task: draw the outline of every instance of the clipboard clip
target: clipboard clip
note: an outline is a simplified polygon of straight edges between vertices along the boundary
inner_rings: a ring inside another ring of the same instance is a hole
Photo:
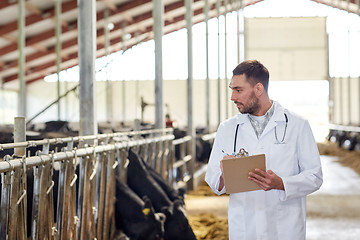
[[[248,152],[243,148],[242,147],[236,155],[236,157],[245,157],[249,156]]]

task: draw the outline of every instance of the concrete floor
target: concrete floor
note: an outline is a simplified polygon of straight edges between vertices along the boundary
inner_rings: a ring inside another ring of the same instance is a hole
[[[308,196],[307,203],[307,209],[308,213],[307,222],[307,240],[340,240],[360,239],[360,177],[355,171],[336,162],[336,157],[321,156],[323,172],[323,184],[320,190]]]

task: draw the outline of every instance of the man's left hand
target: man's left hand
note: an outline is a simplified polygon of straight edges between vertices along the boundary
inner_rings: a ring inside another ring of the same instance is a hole
[[[249,172],[249,180],[254,181],[260,187],[264,190],[267,191],[273,189],[285,190],[284,189],[284,187],[282,179],[278,176],[271,170],[268,170],[267,172],[260,169],[256,169],[252,172]]]

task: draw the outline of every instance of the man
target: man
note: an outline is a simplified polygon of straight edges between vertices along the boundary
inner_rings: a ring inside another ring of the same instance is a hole
[[[228,214],[229,236],[231,240],[247,239],[252,240],[264,239],[269,240],[304,240],[306,231],[306,196],[319,189],[322,183],[322,172],[318,150],[308,121],[282,107],[278,102],[270,100],[268,93],[269,72],[261,63],[255,60],[248,60],[239,64],[233,71],[233,75],[229,87],[232,91],[231,99],[236,105],[240,113],[233,117],[223,122],[219,125],[211,154],[205,179],[214,192],[219,195],[226,192],[222,173],[221,160],[228,158],[225,153],[236,153],[243,147],[250,155],[265,154],[266,162],[266,170],[257,169],[249,174],[249,179],[260,185],[261,190],[230,194]]]

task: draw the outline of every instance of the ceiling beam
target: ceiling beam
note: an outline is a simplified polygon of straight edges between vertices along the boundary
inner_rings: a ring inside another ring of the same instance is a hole
[[[50,8],[50,9],[44,11],[39,14],[32,14],[27,16],[25,20],[26,27],[32,24],[38,23],[42,21],[46,20],[55,16],[55,12],[54,8]],[[17,20],[15,20],[5,25],[0,27],[0,37],[5,34],[8,34],[14,31],[17,31]],[[62,13],[65,13],[72,10],[77,8],[77,0],[71,0],[62,4]]]
[[[111,15],[115,15],[118,14],[123,13],[129,10],[140,6],[145,3],[149,3],[153,0],[133,0],[129,3],[125,3],[118,6],[116,10],[111,12]],[[55,31],[52,29],[37,35],[33,37],[28,38],[26,41],[26,47],[30,46],[52,38],[55,37]],[[10,44],[1,48],[0,51],[0,56],[2,56],[13,51],[17,50],[17,43],[13,43],[15,44]],[[62,30],[62,34],[66,33],[70,31],[77,31],[77,20],[73,20],[75,21],[71,23],[67,23],[66,22],[67,26],[63,26]],[[73,4],[77,0],[72,0],[72,4],[66,4],[68,5],[62,4],[62,13],[72,10],[78,6]],[[104,14],[105,13],[101,12],[97,14],[97,21],[104,19]],[[15,31],[17,28],[17,20],[15,23],[16,26],[12,28]],[[5,31],[4,29],[3,32],[11,32],[10,28]],[[1,36],[2,29],[0,26],[0,38]],[[52,18],[56,17],[53,14],[51,17]],[[12,22],[11,25],[15,25]],[[63,8],[66,7],[66,9]]]
[[[43,70],[47,68],[53,67],[55,64],[55,59],[44,64],[34,67],[32,67],[28,70],[32,72]],[[55,54],[55,50],[54,47],[50,47],[47,52],[43,53],[36,53],[32,55],[31,59],[26,58],[28,62],[29,61],[52,54]],[[173,21],[165,21],[164,26],[172,25],[178,22],[184,21],[185,18],[183,14],[174,18]],[[62,57],[62,63],[64,63],[78,57],[76,52],[68,55],[68,57]],[[68,41],[67,41],[62,44],[62,49],[68,48],[74,45],[77,39],[73,39]],[[115,45],[122,42],[122,38],[121,37],[114,38],[110,40],[110,45]],[[10,76],[4,77],[4,82],[8,82],[17,79],[17,73]],[[147,26],[145,31],[139,33],[142,34],[152,32],[152,26]],[[198,15],[203,13],[203,8],[194,10],[194,16]],[[97,51],[98,51],[104,48],[104,43],[97,43]],[[37,77],[36,79],[28,79],[27,83],[33,82],[44,78],[45,76],[41,77]],[[97,37],[104,35],[103,29],[97,31]],[[15,61],[7,67],[16,67],[17,63]],[[215,10],[215,4],[211,5],[211,10]],[[175,31],[179,29],[175,29],[170,31],[165,32],[165,34]],[[131,35],[134,36],[136,32],[130,32]],[[136,23],[135,17],[132,24]],[[139,21],[140,19],[144,20],[143,17],[136,20]],[[131,49],[132,45],[126,47]],[[120,25],[121,28],[121,23],[117,23],[116,25]],[[151,39],[146,39],[149,40]],[[102,56],[97,56],[100,57]]]
[[[117,14],[143,4],[152,2],[152,0],[133,0],[133,1],[123,4],[118,5],[116,11],[111,10],[111,15]],[[27,56],[26,59],[28,63],[39,58],[46,56],[50,54],[54,54],[54,47],[52,46],[47,49],[46,53],[37,53]],[[134,17],[132,21],[128,25],[134,24],[139,25],[142,21],[147,20],[153,16],[147,12]],[[44,68],[52,68],[55,66],[54,61],[48,61],[47,63],[35,66],[29,69],[29,73],[42,70],[42,72]],[[184,1],[178,1],[176,2],[165,6],[165,12],[171,11],[179,8],[184,6]],[[180,16],[177,16],[173,19],[165,21],[165,26],[178,23],[184,20],[184,15]],[[77,38],[64,42],[62,48],[65,49],[77,45]],[[77,60],[77,52],[75,53],[68,53],[69,55],[67,57],[63,57],[63,65],[66,66],[65,61],[74,61],[75,57]],[[5,82],[11,81],[17,79],[17,73],[12,75],[3,77]],[[148,33],[152,31],[152,26],[144,26],[144,31],[140,32],[140,34]],[[117,45],[122,41],[120,37],[111,39],[111,44]],[[5,67],[6,69],[10,67],[17,67],[17,61],[10,61]],[[97,13],[97,20],[104,18],[103,12],[99,12],[101,13]],[[194,16],[202,13],[203,9],[202,8],[194,11],[195,12]],[[100,37],[104,34],[103,27],[98,32],[97,36]],[[115,24],[115,29],[118,28],[117,30],[121,29],[121,22]],[[99,42],[97,50],[101,50],[104,44],[100,43]],[[76,30],[76,22],[68,27]],[[176,28],[166,32],[166,34],[180,29]],[[129,34],[133,36],[135,35],[135,31]],[[143,41],[150,40],[150,36]],[[202,0],[194,0],[194,2],[198,2]],[[214,9],[215,5],[214,3],[211,9]],[[35,79],[29,79],[28,77],[28,81],[32,81]],[[112,51],[113,53],[116,49],[114,47]],[[54,31],[51,31],[51,34],[54,35]],[[182,24],[178,26],[183,28]],[[253,2],[249,3],[253,5]],[[30,43],[31,39],[28,39]],[[133,46],[127,46],[129,48]],[[65,67],[68,68],[69,66]],[[1,66],[0,69],[1,72]]]
[[[26,40],[26,47],[31,46],[34,44],[40,44],[41,41],[47,40],[55,36],[55,31],[52,29],[50,30]],[[152,11],[133,17],[132,22],[127,22],[127,26],[134,24],[140,23],[142,21],[152,18]],[[52,53],[50,49],[55,49],[55,45],[50,47],[49,47],[47,52],[40,52],[30,55],[26,56],[26,62],[28,62]],[[165,6],[165,12],[169,12],[175,10],[180,7],[185,5],[183,1],[179,1]],[[17,50],[17,43],[0,48],[0,55],[4,55],[13,51]],[[70,31],[76,31],[77,27],[77,22],[73,22],[71,25],[62,28],[62,34],[66,33]],[[77,37],[66,42],[62,43],[62,50],[72,46],[67,43],[73,43],[73,45],[77,45]],[[124,12],[130,9],[130,4],[123,4],[118,7],[117,12],[119,13]],[[136,7],[140,5],[145,2],[151,2],[151,0],[139,0],[137,1],[132,1],[131,3],[132,7]],[[7,63],[7,68],[17,67],[17,60],[14,60]],[[122,22],[114,23],[114,27],[113,31],[122,29]],[[97,30],[97,37],[100,37],[104,35],[104,31],[102,27],[101,29]],[[97,19],[100,20],[104,18],[103,12],[99,12],[97,15]],[[1,72],[5,67],[0,67]],[[195,0],[196,2],[201,0]]]
[[[26,9],[34,14],[41,15],[41,10],[38,8],[34,6],[34,5],[29,2],[25,2],[25,7]]]
[[[109,9],[110,9],[114,11],[117,9],[116,4],[111,0],[99,0],[105,3]]]

